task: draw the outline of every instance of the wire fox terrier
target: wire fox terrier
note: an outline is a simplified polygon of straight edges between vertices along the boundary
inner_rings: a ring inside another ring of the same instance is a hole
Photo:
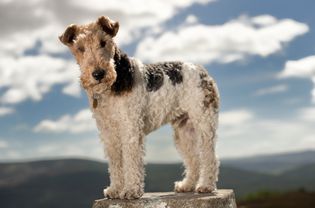
[[[70,25],[60,37],[62,43],[68,46],[80,66],[81,72],[81,84],[87,93],[91,110],[96,121],[105,150],[108,157],[110,178],[110,186],[104,190],[104,195],[109,198],[131,199],[140,198],[144,192],[144,136],[165,124],[170,123],[174,130],[174,136],[176,147],[183,159],[185,170],[185,178],[181,181],[175,182],[175,192],[197,192],[202,193],[215,191],[219,164],[215,154],[216,132],[218,123],[219,95],[215,82],[202,66],[183,62],[164,62],[152,64],[144,64],[134,58],[129,57],[118,48],[113,39],[119,30],[119,23],[111,20],[103,15],[95,22],[85,25]]]

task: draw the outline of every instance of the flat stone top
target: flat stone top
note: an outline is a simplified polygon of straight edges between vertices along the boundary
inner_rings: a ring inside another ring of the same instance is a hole
[[[185,193],[163,192],[149,193],[145,193],[143,197],[139,199],[135,200],[101,199],[94,202],[93,208],[236,208],[235,198],[234,195],[233,190],[218,190],[212,193],[199,194],[197,193]]]

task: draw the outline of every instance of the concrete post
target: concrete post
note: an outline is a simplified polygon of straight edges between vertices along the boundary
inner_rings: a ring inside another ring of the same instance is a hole
[[[233,190],[218,190],[214,193],[208,194],[184,193],[163,192],[161,193],[146,193],[142,198],[135,200],[118,200],[104,199],[96,200],[93,205],[93,208],[236,208],[235,196],[234,195]]]

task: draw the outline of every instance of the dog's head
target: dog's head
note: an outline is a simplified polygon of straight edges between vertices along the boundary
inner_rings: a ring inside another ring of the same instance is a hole
[[[81,69],[81,84],[86,90],[90,90],[93,92],[102,93],[102,91],[109,89],[115,81],[117,76],[115,69],[114,60],[115,50],[117,48],[113,40],[117,33],[119,28],[119,23],[112,20],[104,16],[100,16],[97,21],[86,25],[69,25],[64,32],[59,38],[62,43],[69,47],[69,48],[76,59]]]

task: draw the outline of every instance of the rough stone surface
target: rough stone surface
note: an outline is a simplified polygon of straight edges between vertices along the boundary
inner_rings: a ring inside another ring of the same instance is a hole
[[[163,192],[161,193],[146,193],[142,198],[135,200],[121,200],[101,199],[95,201],[92,208],[236,208],[235,196],[234,195],[233,190],[218,190],[214,193],[208,194],[184,193]]]

